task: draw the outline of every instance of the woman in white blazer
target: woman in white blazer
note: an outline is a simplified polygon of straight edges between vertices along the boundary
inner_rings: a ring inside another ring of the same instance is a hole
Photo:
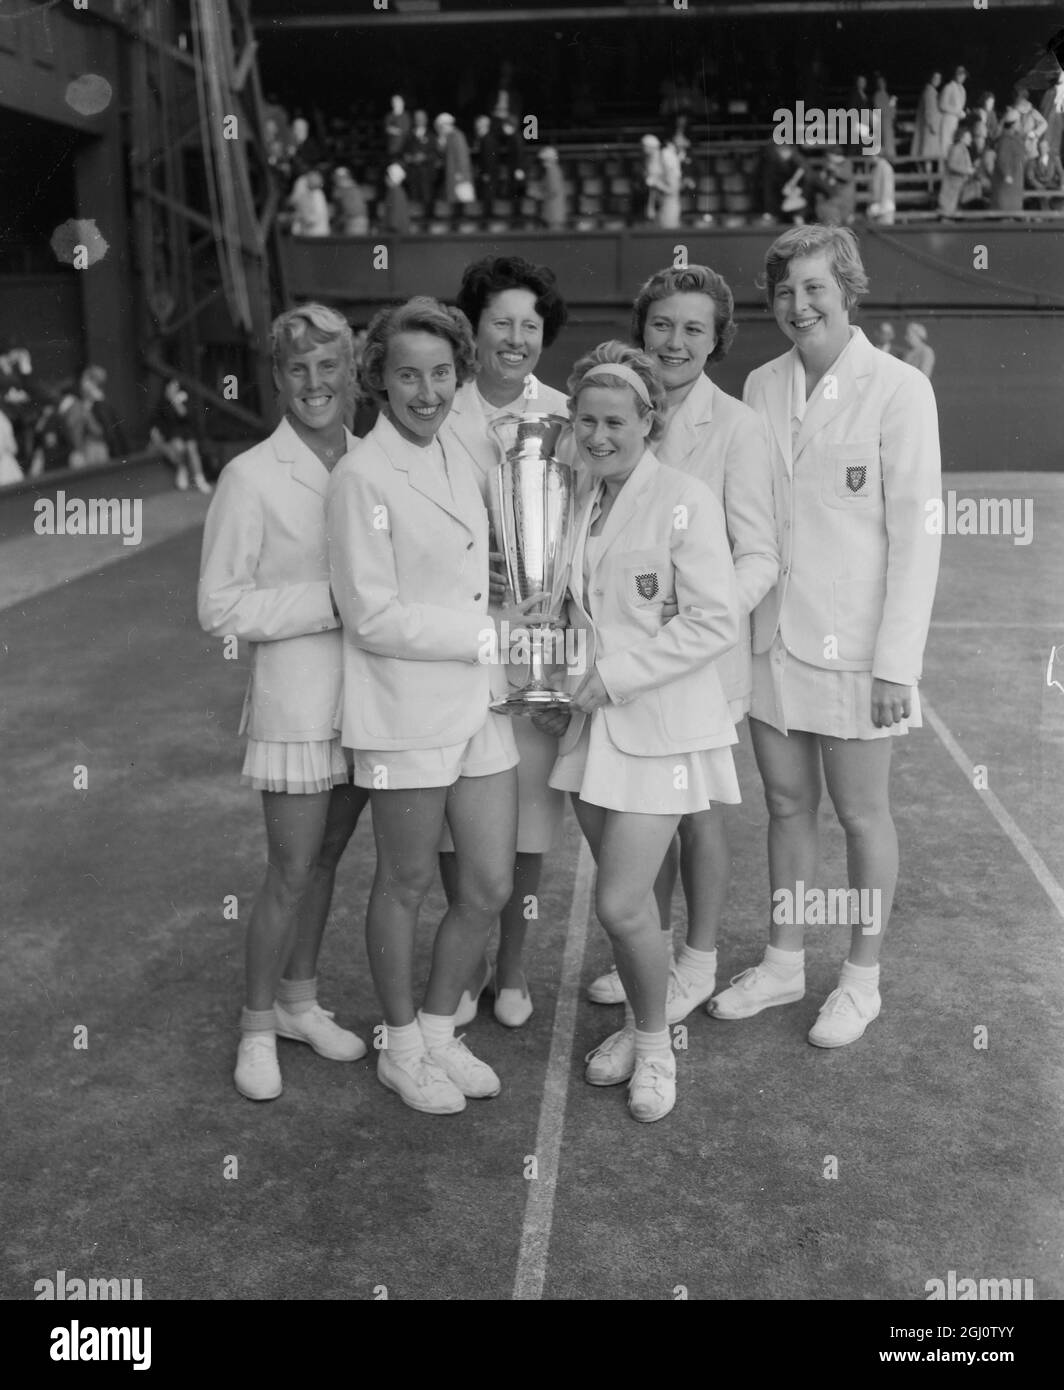
[[[554,343],[568,315],[551,271],[519,257],[488,257],[467,266],[455,301],[473,327],[478,369],[475,377],[460,387],[440,433],[445,446],[472,465],[486,506],[490,507],[489,489],[496,472],[498,456],[490,426],[498,417],[527,411],[568,415],[567,397],[533,375],[543,350]],[[530,719],[519,717],[512,720],[518,755],[518,824],[513,893],[501,913],[499,947],[494,969],[483,959],[462,995],[455,1026],[473,1022],[481,992],[493,982],[495,1018],[509,1027],[523,1026],[534,1010],[521,960],[529,922],[526,912],[529,900],[538,896],[544,854],[556,844],[564,811],[564,795],[547,784],[557,753],[557,740],[534,726]],[[528,666],[493,666],[495,695],[502,697],[528,680]],[[449,900],[453,900],[455,888],[454,853],[449,833],[444,833],[440,869]],[[505,570],[498,555],[490,583],[492,603],[503,602],[506,585]]]
[[[733,296],[725,280],[705,265],[661,269],[642,286],[633,305],[632,338],[654,360],[666,391],[665,429],[653,452],[660,462],[693,475],[709,486],[723,507],[740,600],[739,642],[721,657],[717,667],[736,726],[749,710],[751,684],[749,615],[776,582],[779,568],[770,455],[765,425],[750,407],[724,393],[705,373],[708,364],[724,358],[736,336]],[[715,993],[717,936],[727,899],[731,862],[724,804],[683,817],[680,827],[680,865],[687,906],[687,937],[669,973],[667,1023],[676,1024]],[[678,857],[670,846],[655,889],[666,944],[672,950],[671,907]],[[588,993],[593,1002],[612,1003],[623,1001],[623,987],[615,970],[594,980]]]
[[[230,462],[223,471],[206,519],[198,593],[198,620],[209,633],[249,645],[251,670],[240,730],[248,736],[242,780],[262,793],[268,841],[268,868],[249,920],[246,942],[246,997],[235,1077],[236,1088],[252,1100],[274,1099],[282,1090],[275,1035],[309,1043],[321,1056],[351,1061],[367,1053],[359,1037],[336,1026],[316,1002],[316,962],[332,896],[336,867],[368,796],[351,785],[335,721],[341,681],[340,620],[331,597],[325,527],[325,494],[330,471],[354,441],[342,423],[353,389],[353,345],[350,327],[338,313],[311,303],[281,315],[271,329],[273,372],[284,415],[271,437]]]
[[[753,615],[753,684],[750,725],[770,817],[768,845],[772,903],[770,943],[762,963],[738,976],[708,1007],[718,1018],[739,1019],[804,996],[805,889],[817,881],[817,819],[822,776],[846,836],[852,945],[838,981],[808,1036],[813,1044],[832,1048],[856,1040],[880,1011],[879,954],[897,880],[899,847],[888,800],[892,738],[921,723],[918,688],[938,572],[940,537],[927,531],[928,503],[940,501],[940,455],[936,403],[930,383],[917,369],[873,347],[848,316],[868,284],[855,235],[845,228],[812,225],[791,229],[776,240],[766,254],[766,297],[792,350],[750,374],[743,397],[768,423],[773,450],[782,564],[780,579]]]
[[[438,434],[458,389],[474,372],[474,345],[465,315],[426,297],[378,313],[369,326],[362,359],[361,384],[383,407],[375,427],[336,468],[326,502],[332,583],[343,622],[343,745],[354,750],[355,784],[370,789],[378,860],[366,923],[369,960],[384,1013],[385,1044],[378,1054],[378,1078],[412,1107],[428,1113],[457,1113],[467,1098],[498,1095],[500,1079],[454,1036],[454,1018],[462,990],[481,958],[493,922],[511,894],[516,826],[516,752],[510,720],[490,712],[490,667],[485,661],[495,629],[488,611],[488,517],[472,464]],[[437,848],[445,819],[455,840],[457,891],[437,934],[423,1009],[414,1014],[412,973],[414,941],[420,906],[435,877]],[[520,623],[521,610],[504,608],[503,615]]]
[[[740,797],[730,748],[737,736],[715,662],[739,637],[739,602],[722,509],[709,487],[686,473],[659,463],[647,446],[660,434],[666,396],[652,360],[638,349],[607,341],[577,363],[570,379],[571,408],[580,463],[591,483],[578,520],[569,581],[569,618],[581,647],[582,680],[573,674],[574,706],[550,783],[571,793],[573,807],[598,866],[596,910],[610,938],[628,1000],[625,1026],[589,1055],[586,1079],[601,1086],[629,1081],[629,1112],[640,1121],[660,1120],[675,1104],[675,1063],[665,1016],[669,960],[653,897],[654,880],[682,817]],[[561,728],[564,716],[537,716],[548,727]]]

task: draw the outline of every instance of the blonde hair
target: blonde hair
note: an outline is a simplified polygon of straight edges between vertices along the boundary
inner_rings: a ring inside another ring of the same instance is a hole
[[[610,340],[600,344],[576,362],[567,383],[570,414],[576,414],[578,398],[584,386],[602,386],[628,390],[632,394],[638,415],[642,418],[650,415],[652,422],[647,438],[652,444],[663,435],[665,427],[666,392],[653,360],[640,349],[626,345],[618,340]],[[650,401],[649,406],[639,397],[629,381],[619,374],[612,377],[604,373],[598,373],[588,380],[587,375],[593,368],[611,365],[623,366],[636,373],[645,385]]]

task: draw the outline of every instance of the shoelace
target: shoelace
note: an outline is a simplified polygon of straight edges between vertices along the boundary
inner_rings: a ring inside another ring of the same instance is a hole
[[[750,967],[730,979],[730,986],[737,986],[743,981],[749,979],[752,986],[755,982],[759,967]]]
[[[630,1082],[630,1088],[633,1092],[637,1087],[651,1090],[660,1099],[666,1099],[664,1082],[675,1080],[666,1068],[663,1061],[654,1057],[645,1057],[637,1060],[636,1067]],[[650,1080],[646,1079],[650,1072]]]
[[[856,1014],[860,1017],[860,1010],[851,992],[844,987],[839,987],[830,994],[820,1013],[827,1015],[839,1015]]]
[[[625,1030],[622,1029],[605,1040],[585,1056],[585,1062],[589,1062],[598,1057],[609,1059],[617,1049],[623,1045]]]
[[[275,1050],[275,1044],[272,1043],[268,1034],[258,1032],[246,1034],[243,1039],[245,1046],[248,1050],[253,1047],[260,1050],[264,1050],[272,1054]]]

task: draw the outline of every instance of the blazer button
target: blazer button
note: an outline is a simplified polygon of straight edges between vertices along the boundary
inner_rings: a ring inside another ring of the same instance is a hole
[[[474,595],[474,601],[478,601],[482,598],[482,594],[478,592],[478,593]]]
[[[471,540],[467,545],[467,550],[473,548],[474,544]]]
[[[592,591],[596,596],[602,596],[605,591],[601,588],[597,588]]]

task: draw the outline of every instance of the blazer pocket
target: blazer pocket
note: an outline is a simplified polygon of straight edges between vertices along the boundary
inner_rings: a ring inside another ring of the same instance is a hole
[[[638,609],[659,609],[668,601],[675,603],[672,561],[667,551],[652,550],[643,552],[629,551],[619,556],[617,560],[617,571],[620,577],[624,605]]]
[[[834,635],[837,640],[838,657],[843,661],[854,662],[870,661],[874,654],[875,644],[882,617],[886,591],[886,574],[871,579],[857,578],[836,580],[833,584]]]
[[[865,441],[849,441],[827,445],[822,466],[821,489],[823,500],[832,507],[867,506],[881,490],[881,475],[878,438]]]

